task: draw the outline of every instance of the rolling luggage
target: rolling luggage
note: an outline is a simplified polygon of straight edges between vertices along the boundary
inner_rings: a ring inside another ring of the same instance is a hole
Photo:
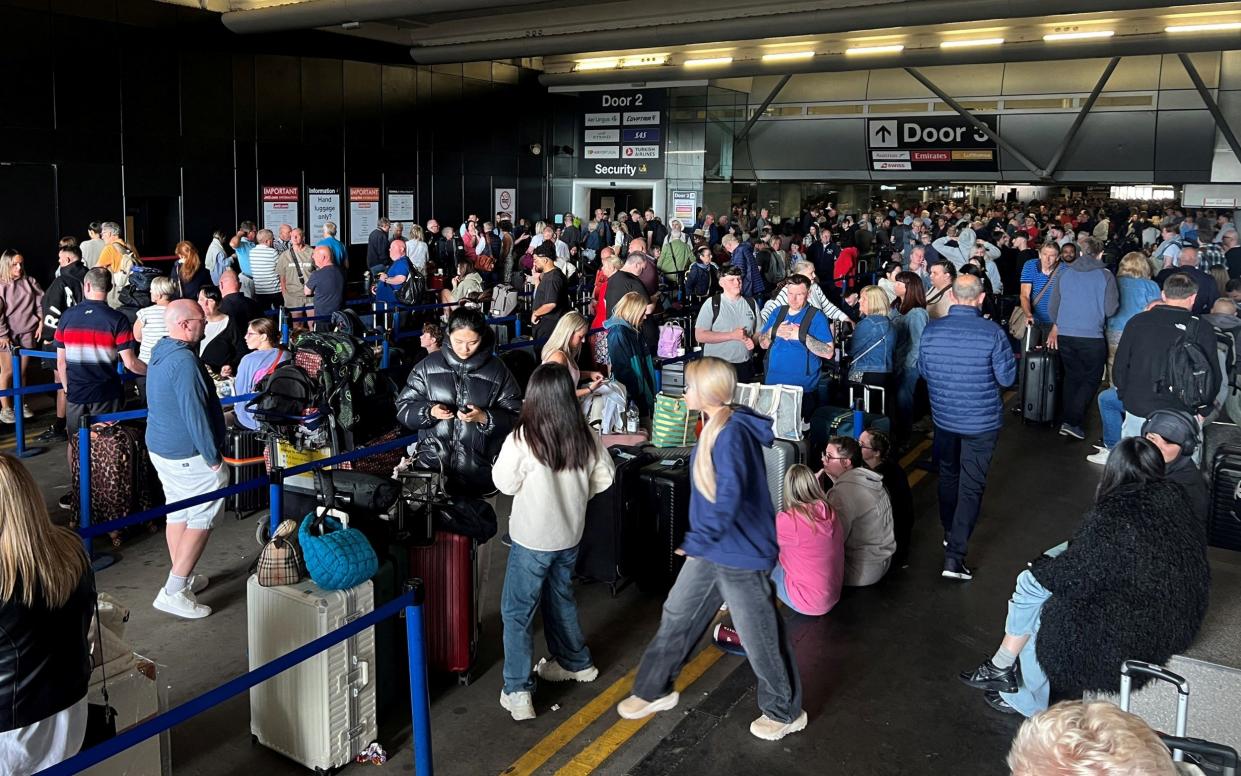
[[[645,592],[664,592],[670,588],[684,562],[684,557],[676,554],[689,525],[690,479],[690,448],[666,448],[651,450],[658,456],[657,460],[642,467],[639,474],[640,492],[643,502],[639,517],[645,524],[638,540],[642,555],[637,576],[639,588]]]
[[[1177,692],[1177,711],[1174,736],[1159,732],[1160,737],[1172,752],[1173,760],[1177,762],[1187,762],[1197,766],[1208,776],[1236,776],[1238,767],[1238,755],[1235,749],[1224,745],[1186,737],[1188,724],[1189,684],[1185,678],[1160,666],[1138,660],[1127,660],[1122,663],[1119,706],[1122,711],[1130,711],[1133,676],[1144,676],[1174,685]]]
[[[663,364],[660,369],[660,381],[659,392],[673,396],[682,396],[685,391],[685,361]]]
[[[771,447],[763,447],[763,453],[768,486],[773,507],[778,512],[785,509],[784,478],[789,469],[796,463],[807,463],[807,445],[805,441],[795,442],[776,438]]]
[[[1021,408],[1023,421],[1029,423],[1053,423],[1058,413],[1060,397],[1060,364],[1058,354],[1043,346],[1028,347],[1034,330],[1033,326],[1027,330],[1025,354],[1021,360],[1022,377],[1021,382]]]
[[[161,484],[148,455],[142,427],[114,423],[94,425],[91,430],[90,457],[91,523],[97,524],[140,512],[165,503]],[[75,525],[80,517],[78,433],[69,433],[71,506]]]
[[[1209,505],[1208,532],[1208,543],[1212,546],[1241,551],[1241,465],[1241,446],[1224,445],[1215,449],[1211,466],[1210,482],[1211,486],[1211,501]]]
[[[649,451],[637,447],[612,447],[609,451],[615,466],[614,482],[608,489],[595,495],[588,503],[584,531],[578,552],[576,572],[581,577],[607,584],[614,597],[633,574],[632,560],[635,556],[639,517],[642,512],[638,474],[641,469],[655,459]]]
[[[437,530],[432,546],[409,548],[409,576],[423,580],[425,585],[424,623],[427,664],[431,669],[458,674],[459,683],[465,685],[471,681],[471,670],[476,656],[481,627],[477,595],[477,553],[475,541],[465,536]]]
[[[250,689],[250,728],[254,740],[314,770],[326,772],[352,762],[378,735],[376,715],[376,649],[374,629],[370,628]],[[374,610],[373,584],[369,580],[348,590],[325,591],[308,579],[291,586],[261,587],[254,575],[247,582],[247,612],[249,669],[255,669]]]
[[[230,485],[235,485],[265,476],[264,455],[265,443],[259,439],[257,431],[237,426],[228,429],[226,435],[224,457],[230,473]],[[269,502],[269,494],[266,488],[257,488],[225,498],[225,510],[233,512],[236,519],[264,508]]]

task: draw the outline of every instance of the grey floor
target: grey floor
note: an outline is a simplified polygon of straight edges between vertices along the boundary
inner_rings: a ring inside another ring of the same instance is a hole
[[[1029,558],[1070,536],[1091,498],[1100,470],[1083,459],[1093,448],[1007,417],[969,559],[977,577],[965,585],[939,579],[942,561],[933,476],[926,476],[914,490],[919,509],[910,564],[870,589],[849,591],[829,616],[790,619],[811,722],[806,732],[773,745],[750,737],[746,727],[755,716],[754,677],[742,658],[718,658],[684,696],[683,706],[650,722],[604,760],[590,754],[605,743],[617,718],[609,708],[536,768],[511,773],[675,774],[680,773],[998,774],[1017,722],[989,711],[979,694],[956,682],[955,675],[995,650],[1014,578]],[[628,587],[614,599],[602,585],[583,585],[578,592],[582,621],[602,675],[593,685],[540,687],[535,721],[517,725],[497,704],[502,654],[497,606],[507,549],[494,540],[481,551],[484,634],[474,683],[463,688],[447,677],[434,681],[432,714],[436,769],[440,774],[500,774],[633,668],[657,625],[661,601]],[[174,705],[246,671],[245,578],[258,549],[253,538],[254,519],[230,520],[213,535],[199,570],[211,576],[212,586],[199,598],[216,612],[204,621],[184,622],[156,613],[149,605],[168,568],[161,534],[140,536],[120,548],[118,563],[99,574],[99,586],[133,608],[128,636],[139,653],[157,660]],[[179,776],[233,774],[256,768],[271,774],[298,774],[305,770],[249,741],[247,700],[244,694],[175,729],[170,739],[174,772]],[[381,739],[395,758],[379,772],[412,772],[407,721],[381,719]],[[29,461],[52,505],[67,485],[62,446]],[[352,766],[346,771],[366,774],[368,766]]]

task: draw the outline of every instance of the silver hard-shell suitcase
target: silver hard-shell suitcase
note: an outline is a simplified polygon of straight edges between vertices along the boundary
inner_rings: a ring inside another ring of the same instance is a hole
[[[368,629],[250,689],[251,734],[258,742],[316,771],[326,772],[352,762],[377,737],[374,628]],[[254,575],[247,583],[247,618],[250,671],[267,663],[374,610],[374,589],[370,580],[348,590],[326,591],[307,579],[293,586],[261,587]]]
[[[773,507],[777,512],[785,509],[784,479],[787,472],[795,463],[805,463],[807,458],[807,444],[804,440],[795,442],[776,438],[770,447],[763,448],[763,453],[769,491]]]

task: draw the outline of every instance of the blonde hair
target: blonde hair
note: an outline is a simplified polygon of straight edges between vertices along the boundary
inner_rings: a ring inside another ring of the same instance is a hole
[[[708,419],[698,439],[698,448],[692,471],[693,484],[708,501],[714,503],[716,496],[716,477],[712,458],[713,448],[719,434],[731,416],[732,410],[730,406],[737,382],[734,367],[724,360],[713,357],[705,357],[688,363],[684,369],[687,388],[693,386],[703,406],[719,407]]]
[[[627,292],[617,303],[615,309],[611,312],[610,317],[619,318],[628,322],[636,328],[640,328],[648,305],[637,292]]]
[[[1118,277],[1130,277],[1151,279],[1151,269],[1150,262],[1142,252],[1132,251],[1123,256],[1119,263],[1117,273]]]
[[[831,507],[826,504],[827,497],[819,480],[808,466],[801,464],[795,464],[787,471],[784,479],[785,511],[798,515],[817,533],[820,523],[831,523],[834,519],[834,513]]]
[[[0,254],[0,284],[10,284],[13,280],[12,275],[13,259],[23,255],[19,251],[11,250],[7,250]]]
[[[153,304],[155,297],[162,297],[169,301],[171,301],[176,298],[176,287],[171,278],[164,276],[159,276],[151,280],[150,290],[150,294]]]
[[[1046,776],[1050,774],[1089,774],[1093,776],[1173,776],[1177,773],[1169,752],[1155,732],[1140,718],[1106,702],[1065,701],[1026,720],[1017,733],[1006,761],[1013,776]]]
[[[859,308],[864,315],[887,315],[890,307],[887,295],[879,285],[868,285],[861,290],[859,296]]]
[[[589,330],[589,324],[583,316],[576,311],[569,311],[563,315],[547,340],[541,352],[541,360],[545,362],[551,354],[559,351],[565,353],[572,361],[576,361],[580,353],[580,346],[572,347],[570,343],[573,335],[580,330]]]
[[[18,459],[7,454],[0,454],[0,601],[8,602],[18,595],[21,603],[27,607],[34,606],[37,597],[49,610],[63,607],[78,586],[90,565],[80,539],[69,529],[53,525],[48,514],[41,492],[30,473]]]

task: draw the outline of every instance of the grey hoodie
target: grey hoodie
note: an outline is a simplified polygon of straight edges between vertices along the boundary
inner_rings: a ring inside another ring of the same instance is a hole
[[[896,548],[890,499],[879,473],[864,468],[847,470],[827,492],[827,502],[833,509],[843,529],[845,549],[845,568],[843,584],[847,586],[866,586],[878,582],[888,570],[891,558]]]
[[[1048,308],[1051,319],[1057,325],[1057,335],[1086,338],[1103,338],[1107,318],[1115,314],[1119,308],[1119,297],[1115,277],[1098,259],[1083,255],[1071,263],[1062,263],[1062,271],[1052,290]]]

